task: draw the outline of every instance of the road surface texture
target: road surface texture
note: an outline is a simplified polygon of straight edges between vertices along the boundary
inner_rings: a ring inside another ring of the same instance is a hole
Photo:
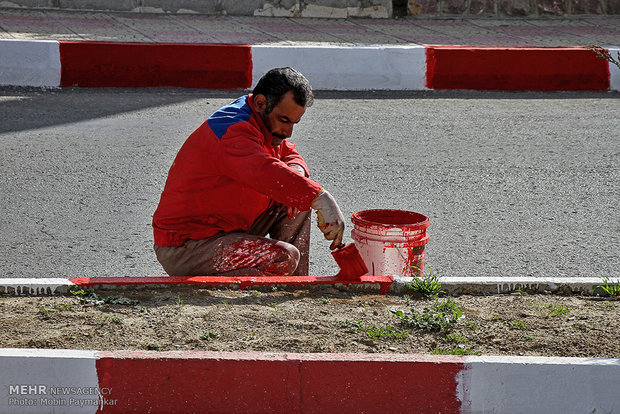
[[[317,92],[317,99],[296,128],[293,139],[310,166],[312,176],[336,197],[348,222],[345,241],[351,241],[349,216],[355,211],[374,208],[391,208],[417,211],[431,217],[426,263],[440,276],[503,276],[564,277],[596,276],[620,279],[620,93],[434,92],[374,92],[352,93]],[[0,88],[0,190],[0,277],[164,276],[152,250],[151,219],[173,158],[187,136],[218,108],[234,99],[243,92],[172,89],[71,89],[53,90]],[[313,225],[310,274],[333,275],[338,269],[321,234]]]

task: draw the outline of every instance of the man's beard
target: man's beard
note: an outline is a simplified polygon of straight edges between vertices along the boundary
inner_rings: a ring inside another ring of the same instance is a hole
[[[264,123],[268,130],[272,135],[274,137],[282,141],[286,139],[286,136],[285,136],[281,134],[272,132],[272,127],[267,114],[266,111],[261,111],[263,112],[259,112],[259,114]]]

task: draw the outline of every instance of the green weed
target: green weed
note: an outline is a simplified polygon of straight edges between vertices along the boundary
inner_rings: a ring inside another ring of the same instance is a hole
[[[451,329],[454,325],[462,316],[462,308],[448,297],[445,301],[436,301],[429,307],[425,307],[422,312],[417,311],[412,307],[410,312],[395,311],[391,311],[394,315],[400,319],[405,326],[413,327],[426,330],[435,331],[442,331]]]
[[[177,306],[182,307],[184,306],[184,302],[182,298],[179,295],[177,298]]]
[[[448,334],[441,338],[442,341],[449,343],[454,343],[458,344],[463,343],[467,343],[468,339],[467,338],[457,334],[452,333],[454,334]]]
[[[610,281],[609,279],[605,278],[604,280],[603,278],[604,285],[599,286],[607,295],[608,296],[613,297],[620,296],[620,281],[616,282]]]
[[[88,289],[84,289],[76,286],[77,287],[72,287],[69,291],[71,294],[79,299],[81,304],[92,305],[101,305],[105,303],[109,304],[130,305],[132,306],[140,304],[138,300],[132,300],[118,295],[110,296],[105,298],[95,292],[93,288]]]
[[[320,303],[325,305],[330,304],[331,300],[331,299],[326,297],[323,297],[319,298],[319,300]]]
[[[41,305],[38,312],[44,316],[48,316],[56,310],[53,309],[48,309],[42,306]]]
[[[71,310],[74,304],[72,303],[68,303],[64,304],[55,304],[54,307],[56,310],[61,311]]]
[[[554,303],[552,304],[544,304],[538,305],[538,309],[541,314],[546,317],[553,316],[559,316],[568,314],[571,310],[566,306]]]
[[[510,320],[512,321],[508,321],[508,324],[511,329],[522,330],[527,330],[528,328],[527,322],[515,320]]]
[[[465,326],[469,329],[472,330],[479,330],[481,327],[479,323],[473,322],[467,322]]]
[[[202,333],[199,338],[206,341],[213,339],[217,339],[220,335],[217,331],[210,330],[206,332],[204,332]]]
[[[432,268],[429,268],[429,273],[426,274],[420,277],[416,277],[414,276],[412,281],[404,284],[408,289],[425,297],[432,299],[437,297],[445,292],[442,288],[441,284],[437,275],[434,274]]]
[[[124,322],[122,318],[116,316],[106,315],[99,319],[100,324],[103,325],[109,322],[116,324],[123,324]]]

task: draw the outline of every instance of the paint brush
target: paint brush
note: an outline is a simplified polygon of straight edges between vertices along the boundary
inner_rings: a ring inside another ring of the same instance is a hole
[[[359,251],[353,242],[347,245],[342,244],[331,252],[334,259],[340,268],[340,272],[335,277],[345,280],[354,280],[358,279],[364,274],[368,273],[368,269]]]

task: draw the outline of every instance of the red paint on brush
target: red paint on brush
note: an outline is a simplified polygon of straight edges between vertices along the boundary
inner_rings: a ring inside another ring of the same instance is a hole
[[[61,71],[61,86],[102,87],[177,87],[219,89],[242,89],[251,87],[252,68],[251,47],[247,45],[205,44],[128,43],[85,41],[60,41]]]
[[[535,90],[540,91],[563,90],[609,90],[610,78],[609,64],[603,59],[599,59],[591,50],[581,47],[545,48],[463,47],[452,46],[428,46],[426,50],[427,73],[426,87],[432,89],[469,89],[492,90]]]
[[[358,279],[364,274],[368,273],[368,269],[358,250],[353,243],[336,248],[331,253],[341,270],[335,277],[346,280],[353,280]]]
[[[73,283],[83,287],[106,286],[151,285],[193,285],[215,287],[235,285],[242,289],[255,286],[288,285],[303,287],[309,285],[332,285],[379,284],[381,294],[386,294],[394,280],[392,276],[363,276],[357,279],[348,280],[333,276],[263,276],[259,277],[245,276],[230,277],[218,276],[184,276],[180,277],[96,277],[92,278],[88,277],[68,279]]]

